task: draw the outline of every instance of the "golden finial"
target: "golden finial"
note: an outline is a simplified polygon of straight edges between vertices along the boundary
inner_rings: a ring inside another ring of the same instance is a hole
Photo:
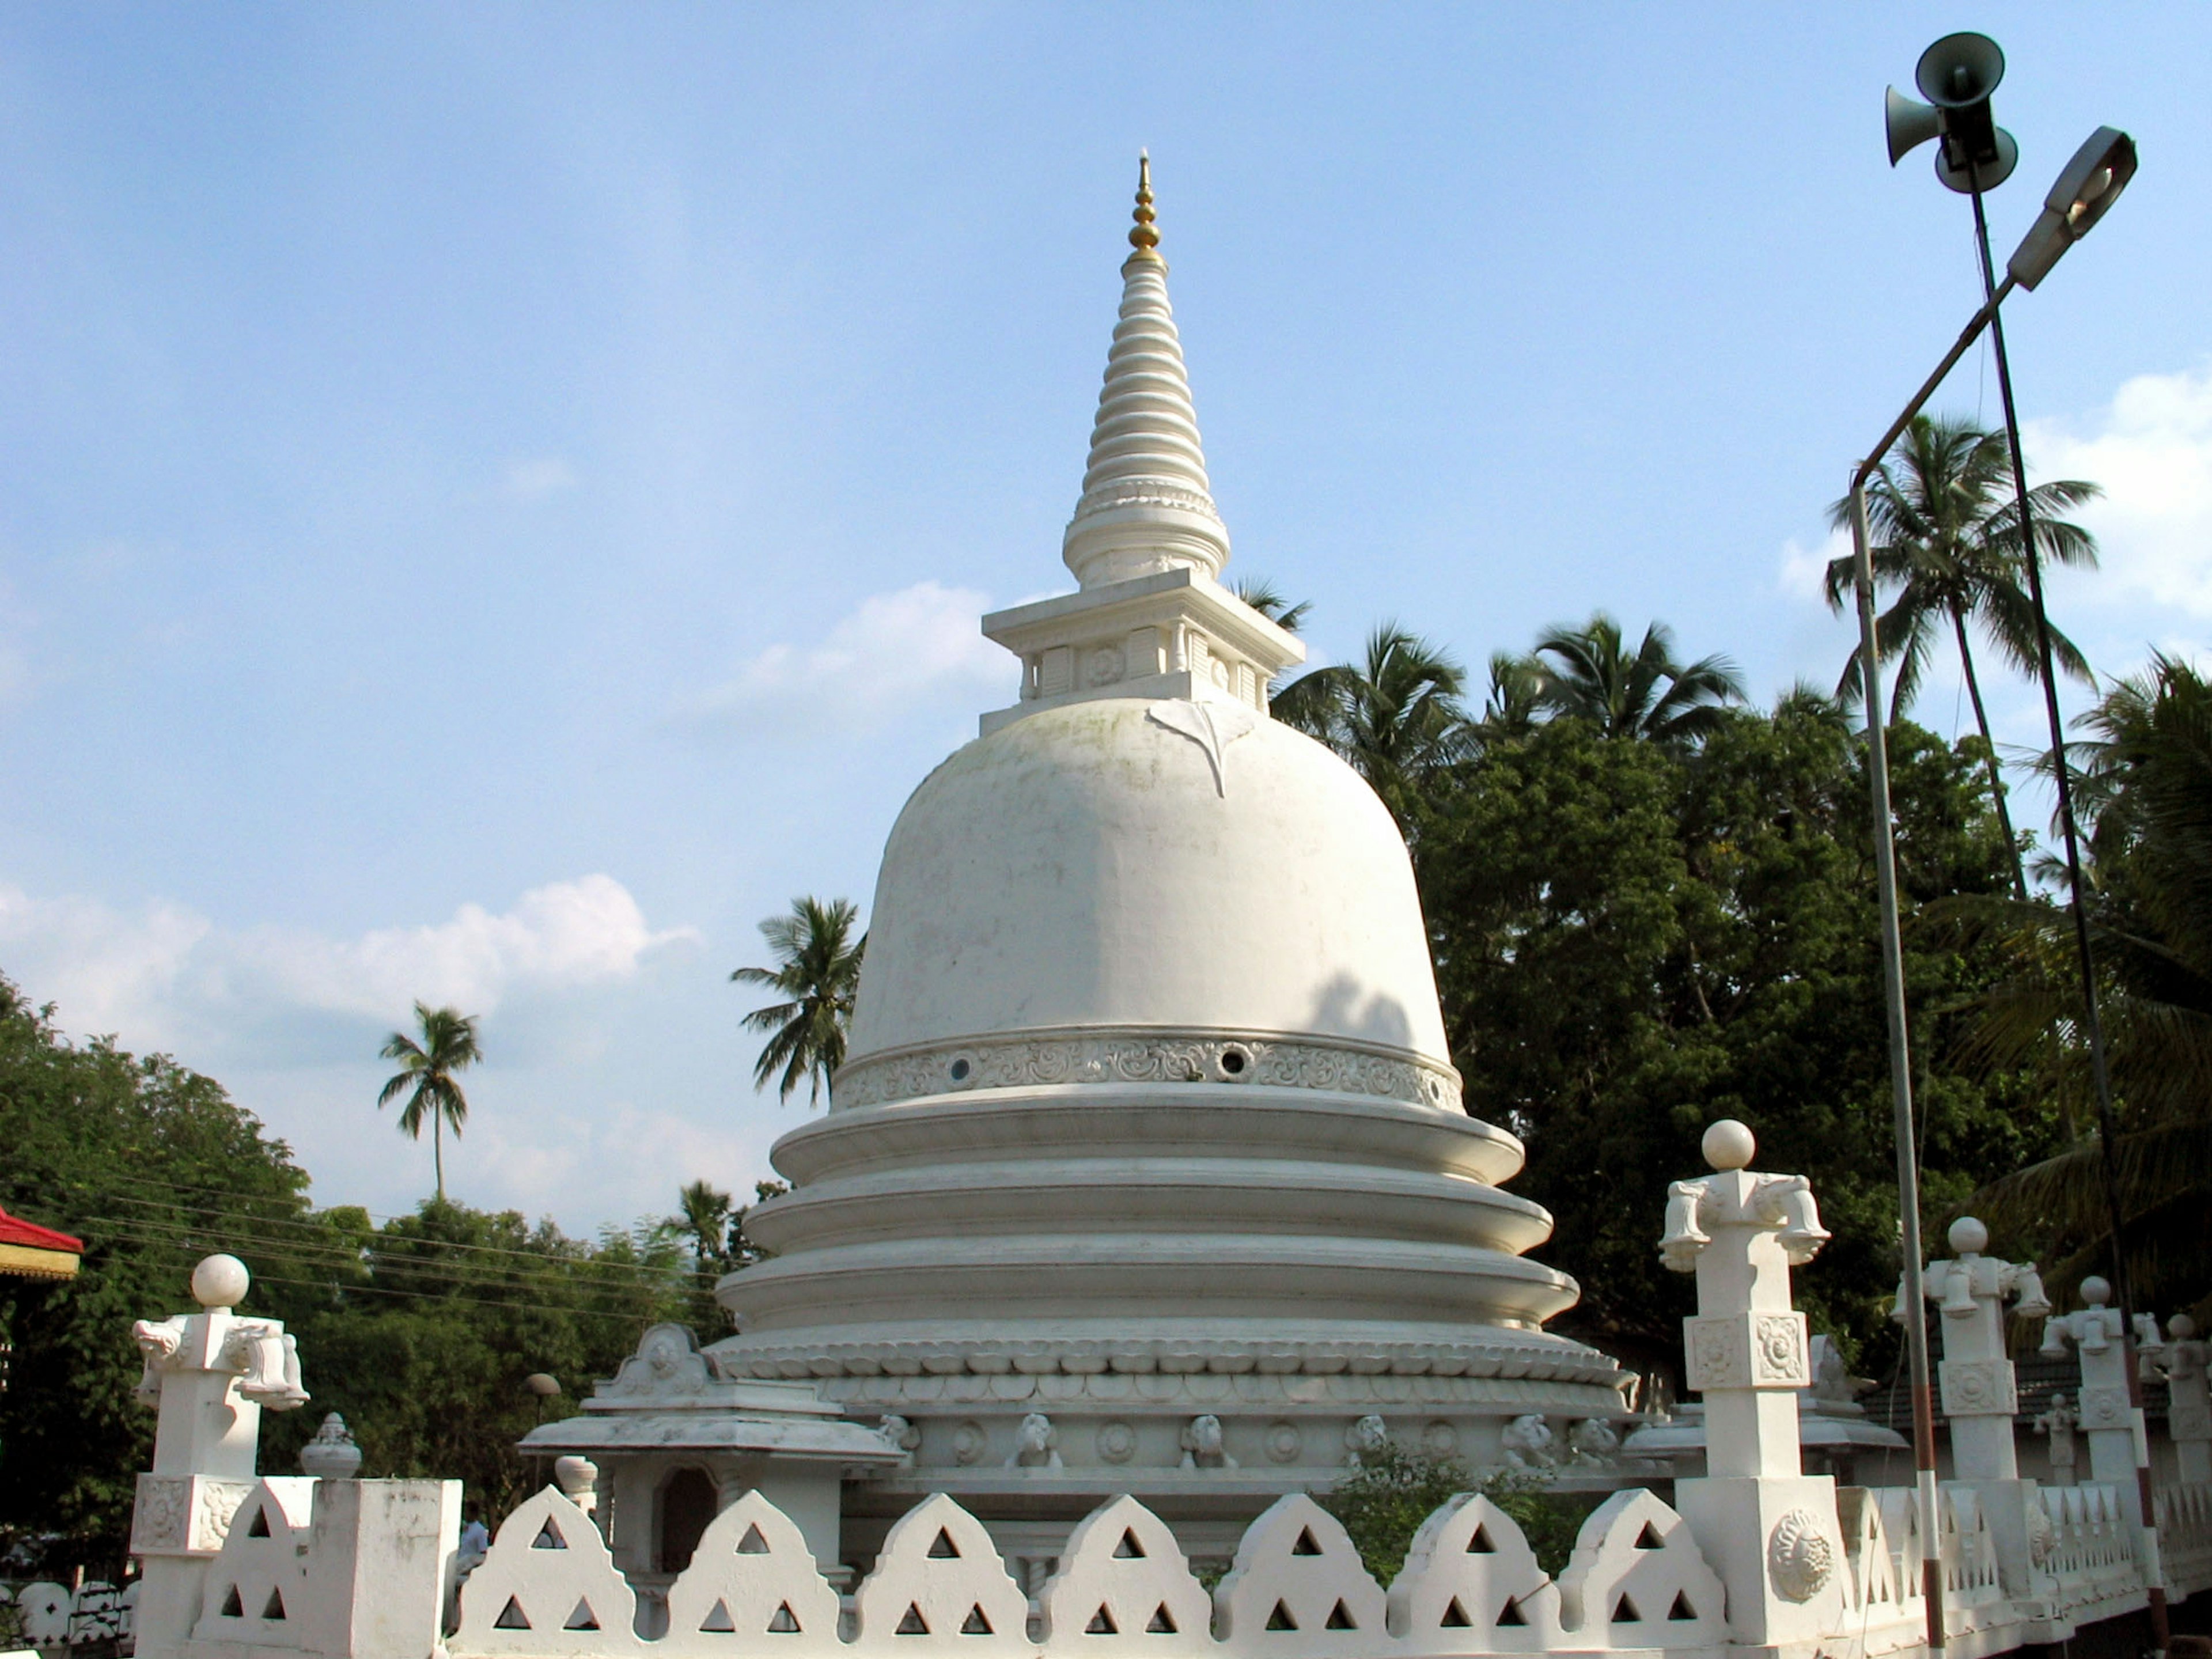
[[[1134,226],[1128,234],[1128,241],[1141,254],[1152,254],[1159,244],[1159,234],[1155,227],[1156,216],[1152,208],[1154,198],[1150,182],[1148,150],[1140,150],[1139,185],[1135,198]]]

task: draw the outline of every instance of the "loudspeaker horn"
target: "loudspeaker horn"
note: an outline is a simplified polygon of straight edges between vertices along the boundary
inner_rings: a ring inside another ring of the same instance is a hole
[[[2006,64],[2002,49],[1990,38],[1974,32],[1960,32],[1941,39],[1924,51],[1916,68],[1915,84],[1927,100],[1942,108],[1960,108],[1987,100],[2002,79]]]
[[[2011,134],[2002,128],[1989,128],[1993,139],[1994,159],[1954,166],[1948,141],[1936,152],[1935,172],[1940,182],[1954,192],[1965,194],[1993,190],[2009,179],[2018,162],[2018,145]]]
[[[1939,110],[1934,106],[1906,98],[1892,87],[1885,90],[1885,125],[1890,164],[1894,167],[1908,152],[1938,136],[1941,117]]]

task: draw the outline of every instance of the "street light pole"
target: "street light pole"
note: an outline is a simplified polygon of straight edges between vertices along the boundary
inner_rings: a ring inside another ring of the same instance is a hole
[[[2136,148],[2126,133],[2102,126],[2075,152],[2045,198],[2043,211],[2011,257],[2003,284],[1996,282],[1982,196],[2010,176],[2019,153],[2010,135],[1995,125],[1990,100],[2004,73],[2004,56],[1993,40],[1971,32],[1948,35],[1927,49],[1916,69],[1916,84],[1931,103],[1919,105],[1890,90],[1886,98],[1885,123],[1891,165],[1922,143],[1940,138],[1935,170],[1946,188],[1971,197],[1985,301],[1981,319],[1991,329],[2014,484],[2017,524],[2038,632],[2038,655],[2055,764],[2059,817],[2068,864],[2070,908],[2099,1120],[2100,1168],[2112,1242],[2112,1277],[2121,1316],[2120,1341],[2131,1410],[2139,1515],[2154,1650],[2164,1655],[2170,1635],[2139,1370],[2134,1353],[2134,1307],[2124,1247],[2125,1220],[2118,1175],[2117,1131],[2086,908],[2086,890],[2041,571],[2000,310],[2002,300],[2016,286],[2033,290],[2069,246],[2087,234],[2108,210],[2137,170]],[[1875,683],[1870,593],[1872,574],[1864,532],[1863,484],[1897,435],[1978,330],[1972,327],[1854,480],[1853,503],[1869,689]],[[1906,1164],[1910,1149],[1900,1142],[1900,1193],[1917,1188]],[[1895,924],[1893,894],[1886,900],[1885,945]]]
[[[1861,682],[1866,722],[1890,1056],[1903,1273],[1897,1315],[1905,1329],[1912,1413],[1916,1481],[1928,1646],[1940,1651],[1945,1641],[1936,1487],[1937,1465],[1923,1272],[1913,1104],[1889,783],[1874,585],[1863,484],[1871,463],[1856,469],[1850,495],[1861,642]]]
[[[1913,1097],[1889,781],[1873,569],[1864,489],[1897,440],[1996,314],[2002,301],[2015,286],[2010,275],[1970,322],[1912,399],[1852,474],[1849,495],[1861,638],[1860,667],[1864,706],[1890,1054],[1902,1266],[1899,1317],[1906,1336],[1914,1435],[1917,1504],[1928,1646],[1936,1650],[1945,1645],[1933,1398],[1923,1282]]]
[[[2136,1310],[2124,1242],[2125,1213],[2118,1179],[2116,1121],[2086,901],[2086,888],[2046,606],[2001,314],[1995,308],[1996,287],[1981,190],[1971,192],[1984,291],[1992,296],[1991,333],[2014,489],[2017,526],[2037,629],[2039,662],[2054,763],[2058,813],[2068,869],[2070,912],[2099,1125],[2100,1175],[2112,1236],[2112,1280],[2120,1316],[2122,1350],[2132,1421],[2136,1480],[2154,1649],[2163,1654],[2170,1645],[2170,1625],[2150,1466],[2142,1378],[2134,1350]]]

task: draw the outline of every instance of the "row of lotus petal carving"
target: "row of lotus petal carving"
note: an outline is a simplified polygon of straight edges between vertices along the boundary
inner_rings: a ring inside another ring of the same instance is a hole
[[[1075,521],[1093,514],[1129,506],[1161,506],[1185,509],[1220,523],[1217,505],[1206,493],[1168,481],[1151,478],[1125,478],[1113,480],[1082,495],[1071,519]]]
[[[714,1363],[726,1375],[781,1378],[848,1376],[1179,1374],[1322,1376],[1339,1374],[1495,1377],[1613,1382],[1622,1375],[1614,1361],[1593,1351],[1499,1343],[1416,1344],[1317,1340],[1255,1343],[1168,1338],[1153,1340],[993,1343],[899,1341],[781,1346],[724,1346],[714,1352]]]
[[[1301,1408],[1364,1411],[1450,1407],[1516,1415],[1536,1407],[1592,1412],[1610,1409],[1619,1393],[1607,1382],[1472,1376],[1304,1376],[1152,1374],[1135,1376],[1110,1373],[1099,1376],[876,1376],[818,1379],[821,1397],[842,1403],[896,1410],[948,1404],[1021,1408],[1040,1402],[1056,1409],[1178,1404],[1211,1410]]]
[[[1152,1033],[1122,1036],[1030,1038],[945,1044],[848,1063],[835,1079],[836,1104],[849,1108],[976,1089],[1085,1084],[1198,1082],[1295,1088],[1373,1096],[1455,1110],[1461,1108],[1460,1079],[1449,1068],[1394,1054],[1339,1045],[1212,1034]]]

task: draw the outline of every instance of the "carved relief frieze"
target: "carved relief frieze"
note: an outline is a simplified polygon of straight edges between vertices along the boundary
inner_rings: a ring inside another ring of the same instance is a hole
[[[1409,1055],[1340,1045],[1215,1032],[1146,1031],[1062,1037],[1046,1036],[958,1042],[854,1060],[839,1072],[834,1085],[840,1109],[988,1088],[1155,1082],[1213,1083],[1306,1089],[1385,1097],[1456,1111],[1461,1108],[1461,1084],[1456,1072]]]
[[[2019,1409],[2014,1369],[2007,1359],[1986,1358],[1945,1360],[1938,1367],[1942,1409],[1946,1416],[1955,1417],[1990,1415],[2012,1417]]]
[[[1207,494],[1164,480],[1151,478],[1115,479],[1082,495],[1073,518],[1077,520],[1104,512],[1132,507],[1167,507],[1191,512],[1218,524],[1221,522],[1217,507]]]
[[[252,1482],[222,1480],[204,1475],[167,1475],[140,1474],[137,1478],[130,1549],[135,1554],[214,1556],[221,1547],[236,1511],[252,1488]]]
[[[2078,1402],[2079,1425],[2083,1431],[2128,1428],[2133,1419],[2125,1385],[2114,1384],[2082,1387],[2079,1392]]]
[[[1767,1553],[1769,1576],[1777,1594],[1786,1601],[1801,1603],[1812,1600],[1835,1576],[1838,1550],[1812,1510],[1801,1508],[1790,1510],[1778,1520],[1770,1538]]]

